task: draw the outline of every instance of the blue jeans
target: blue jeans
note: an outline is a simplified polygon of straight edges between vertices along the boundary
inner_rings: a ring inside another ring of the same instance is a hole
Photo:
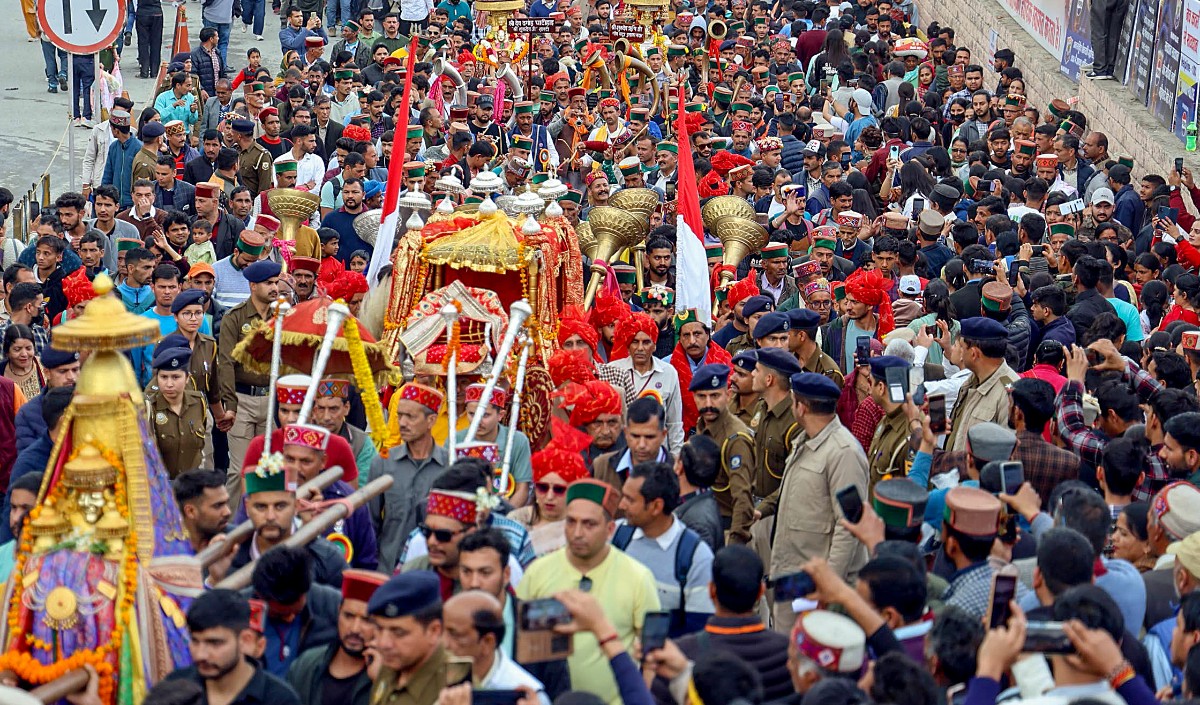
[[[91,120],[93,116],[93,111],[91,90],[95,77],[94,55],[72,55],[73,69],[72,102],[73,117],[77,118],[81,117]]]
[[[218,52],[223,66],[228,66],[227,51],[229,43],[232,23],[224,23],[220,24],[211,22],[207,20],[203,20],[203,27],[211,27],[217,29],[218,33]]]
[[[326,28],[333,28],[338,22],[339,13],[342,22],[352,19],[350,14],[351,8],[351,4],[350,0],[328,0],[326,23]]]
[[[242,0],[242,21],[244,25],[249,25],[253,24],[253,33],[257,36],[262,36],[264,30],[265,0]]]
[[[60,77],[65,78],[67,71],[67,63],[68,59],[67,54],[64,50],[56,49],[52,43],[41,39],[41,45],[45,66],[45,73],[49,84],[56,86]]]

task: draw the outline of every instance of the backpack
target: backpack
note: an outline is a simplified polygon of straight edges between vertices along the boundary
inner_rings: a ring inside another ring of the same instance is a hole
[[[710,614],[690,614],[686,612],[686,585],[696,550],[703,541],[697,532],[685,526],[676,548],[674,563],[674,575],[680,589],[680,600],[679,607],[671,611],[671,629],[670,636],[674,638],[686,634],[701,630]],[[624,551],[632,539],[636,528],[628,523],[618,526],[610,542],[614,547]]]

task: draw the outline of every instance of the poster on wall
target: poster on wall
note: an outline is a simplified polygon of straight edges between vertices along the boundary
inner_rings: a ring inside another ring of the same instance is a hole
[[[1173,128],[1174,106],[1180,63],[1180,47],[1183,16],[1183,0],[1161,0],[1156,36],[1159,40],[1155,52],[1148,106],[1159,122],[1169,129]]]
[[[1090,39],[1090,21],[1089,16],[1091,4],[1091,0],[1072,0],[1067,20],[1064,48],[1059,69],[1073,81],[1078,81],[1081,71],[1081,67],[1092,63],[1093,55]]]
[[[1065,43],[1067,14],[1071,0],[998,0],[1007,12],[1044,48],[1055,57],[1061,59]]]
[[[1155,54],[1156,34],[1158,23],[1158,0],[1139,0],[1137,22],[1132,39],[1128,86],[1136,98],[1144,105],[1148,104]]]
[[[1176,91],[1173,132],[1182,140],[1186,139],[1185,130],[1188,123],[1195,121],[1197,77],[1200,68],[1200,0],[1185,0],[1183,6],[1183,16],[1180,49],[1180,60]]]
[[[1140,3],[1134,2],[1125,14],[1118,44],[1118,54],[1116,58],[1116,70],[1113,74],[1124,84],[1128,84],[1130,79],[1129,73],[1131,64],[1132,38],[1139,21]]]

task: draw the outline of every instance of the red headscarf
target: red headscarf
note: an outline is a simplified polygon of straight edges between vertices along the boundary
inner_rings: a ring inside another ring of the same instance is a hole
[[[714,153],[710,161],[713,171],[717,172],[722,178],[726,177],[729,171],[738,166],[745,165],[752,165],[756,162],[745,157],[723,150]]]
[[[551,441],[542,449],[531,455],[532,475],[535,482],[542,480],[547,474],[556,473],[568,484],[590,475],[581,453],[592,443],[592,437],[552,416],[551,421]]]
[[[629,355],[628,346],[639,332],[644,333],[651,339],[652,343],[657,343],[658,337],[658,326],[651,316],[643,312],[637,312],[618,322],[614,334],[614,343],[610,361],[616,361]]]
[[[61,287],[69,308],[90,300],[97,296],[91,283],[87,278],[85,267],[80,267],[61,280]]]
[[[736,304],[749,297],[759,295],[761,292],[755,280],[756,276],[752,268],[745,278],[731,285],[728,292],[727,300],[731,309],[735,308]]]
[[[335,279],[324,284],[326,293],[335,300],[340,299],[348,303],[355,294],[361,293],[365,295],[369,290],[366,278],[360,273],[346,270],[339,273]]]
[[[570,409],[570,425],[580,428],[596,420],[602,414],[618,415],[622,414],[622,398],[617,389],[607,382],[593,379],[582,384],[568,384],[563,390],[560,408]]]
[[[631,314],[631,310],[628,305],[617,296],[609,293],[602,288],[597,293],[590,316],[590,323],[597,329],[617,322]]]
[[[559,318],[558,344],[561,348],[572,335],[578,335],[591,349],[594,357],[599,343],[599,337],[597,332],[587,320],[587,315],[580,307],[573,305],[568,305],[563,308]]]
[[[717,172],[714,169],[699,180],[698,190],[700,198],[708,198],[716,196],[727,195],[729,192],[729,187]]]
[[[878,269],[866,271],[859,269],[845,281],[845,291],[860,302],[878,308],[879,322],[877,337],[881,338],[891,332],[895,327],[895,321],[889,296],[890,281],[885,278]]]
[[[548,362],[548,369],[553,384],[556,389],[569,382],[582,384],[595,379],[593,364],[582,351],[558,349],[552,354]]]

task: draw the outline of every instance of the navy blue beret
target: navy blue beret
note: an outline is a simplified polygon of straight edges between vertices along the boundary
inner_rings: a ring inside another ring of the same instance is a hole
[[[742,316],[746,318],[757,313],[774,310],[774,303],[771,297],[764,295],[757,295],[747,298],[744,302]]]
[[[79,361],[79,352],[71,352],[55,349],[51,345],[47,345],[43,349],[40,357],[40,361],[43,368],[51,369],[71,364]]]
[[[757,351],[757,360],[760,365],[765,366],[782,373],[787,377],[800,373],[802,369],[794,356],[786,350],[775,348],[762,348]]]
[[[841,394],[841,388],[833,381],[824,375],[811,372],[803,372],[791,376],[790,380],[792,391],[799,396],[815,399],[837,400]]]
[[[253,134],[255,125],[251,120],[245,119],[234,119],[231,124],[231,127],[233,131],[244,134]]]
[[[171,307],[172,314],[178,314],[185,307],[189,305],[196,305],[205,306],[209,300],[208,294],[203,289],[187,289],[180,292],[173,301]]]
[[[154,370],[187,370],[189,366],[192,353],[189,347],[170,347],[158,352],[153,359],[152,366]]]
[[[820,324],[821,317],[819,313],[811,309],[801,308],[790,309],[786,314],[788,317],[792,329],[810,329],[818,327]]]
[[[258,260],[244,269],[243,274],[249,283],[262,283],[274,277],[278,277],[282,270],[279,264],[270,260]]]
[[[882,381],[886,381],[887,369],[897,367],[907,369],[912,366],[908,361],[898,356],[890,355],[869,358],[869,364],[872,376]]]
[[[964,319],[960,322],[962,338],[984,341],[997,340],[1003,340],[1007,338],[1008,332],[1005,326],[999,322],[986,317],[981,316]]]
[[[757,367],[757,355],[755,350],[742,350],[732,357],[732,365],[748,372],[752,371]]]
[[[773,311],[762,316],[756,324],[752,333],[752,337],[757,340],[766,336],[780,332],[786,332],[790,330],[790,324],[788,315],[783,312]]]
[[[172,348],[184,347],[190,349],[190,344],[188,340],[182,333],[174,332],[163,337],[156,345],[153,352],[153,357],[157,357],[162,351]]]
[[[396,618],[421,612],[441,602],[440,581],[436,573],[425,570],[414,570],[395,575],[377,589],[368,601],[368,613],[373,616],[382,616],[386,618]]]
[[[703,365],[695,370],[688,388],[689,391],[713,390],[725,387],[731,370],[728,365],[717,363]]]

